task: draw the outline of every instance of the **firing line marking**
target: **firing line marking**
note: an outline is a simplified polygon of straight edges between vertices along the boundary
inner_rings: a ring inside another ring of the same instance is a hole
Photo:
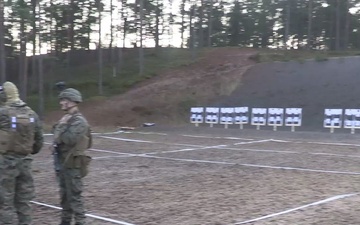
[[[222,165],[236,165],[248,167],[263,168],[275,169],[290,170],[294,170],[310,172],[326,173],[337,174],[356,175],[360,175],[360,172],[353,172],[339,171],[323,170],[309,169],[303,168],[289,167],[269,166],[265,165],[249,164],[234,163],[230,162],[226,162],[207,160],[199,160],[189,159],[177,158],[165,157],[148,155],[144,154],[145,155],[139,155],[139,157],[151,158],[164,159],[176,161],[192,162],[199,163],[224,164]]]
[[[359,194],[357,193],[353,193],[351,194],[339,195],[335,196],[319,201],[305,205],[295,208],[272,214],[254,219],[249,220],[241,222],[236,223],[233,225],[239,225],[254,222],[277,216],[289,213],[295,211],[300,210],[305,208],[322,204],[344,198],[351,197]]]
[[[242,138],[236,137],[214,137],[210,136],[196,135],[187,135],[185,134],[180,136],[188,137],[201,138],[216,139],[222,139],[237,140],[248,140],[250,141],[255,139]]]
[[[138,154],[124,153],[120,153],[118,152],[99,149],[88,149],[94,151],[112,153],[122,155],[126,155],[130,157],[141,157],[150,158],[165,159],[179,161],[194,162],[205,163],[220,164],[233,165],[237,165],[249,167],[266,168],[274,169],[295,170],[301,171],[316,172],[324,173],[341,174],[356,175],[360,175],[360,173],[358,172],[334,171],[330,170],[321,170],[301,168],[291,167],[283,167],[263,165],[251,164],[244,164],[225,162],[216,161],[208,160],[200,160],[184,159],[178,158],[164,157],[149,155],[152,154],[158,154],[159,152],[147,153]],[[182,149],[180,150],[176,150],[164,152],[160,152],[160,153],[174,152],[185,151],[193,151],[198,149]],[[199,150],[203,149],[219,147],[224,148],[226,148],[222,146],[199,146]],[[271,139],[267,139],[265,140],[261,140],[255,142],[260,142],[264,142],[271,141]],[[246,151],[259,151],[259,150],[260,149],[254,150],[249,149]],[[246,143],[248,142],[241,142],[237,144]],[[289,152],[282,151],[282,153],[289,153]],[[120,140],[117,138],[115,138],[115,140]],[[228,149],[233,150],[235,149],[230,148]],[[120,139],[121,142],[124,139]],[[265,150],[260,150],[260,151],[264,151]],[[294,153],[295,152],[290,152],[290,153]],[[155,142],[151,142],[149,143],[153,143]],[[241,149],[238,150],[241,151]]]
[[[136,225],[134,224],[129,223],[122,221],[116,220],[104,217],[91,214],[84,214],[88,217],[90,217],[92,218],[109,222],[117,224],[126,225]],[[35,201],[31,201],[31,203],[36,204],[42,206],[48,207],[49,208],[61,210],[62,208],[55,206],[39,202]]]

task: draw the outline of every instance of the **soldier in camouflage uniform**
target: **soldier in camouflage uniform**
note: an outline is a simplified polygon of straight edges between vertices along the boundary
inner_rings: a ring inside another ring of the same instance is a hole
[[[85,216],[82,193],[83,189],[83,185],[82,178],[87,175],[87,168],[91,158],[85,154],[85,150],[91,147],[91,138],[90,127],[87,121],[79,111],[78,107],[78,103],[82,102],[82,98],[80,92],[72,88],[67,88],[59,94],[60,105],[65,114],[53,128],[54,136],[54,144],[55,150],[58,156],[59,166],[57,173],[57,176],[59,181],[62,213],[61,217],[62,221],[60,225],[70,225],[73,215],[75,220],[75,225],[81,225],[85,224]]]
[[[42,127],[39,120],[38,115],[21,100],[20,101],[17,87],[12,82],[4,82],[1,96],[6,96],[6,102],[0,108],[0,199],[0,225],[30,225],[32,222],[32,215],[30,201],[34,196],[34,186],[31,165],[32,160],[31,155],[39,152],[43,145],[43,140]]]

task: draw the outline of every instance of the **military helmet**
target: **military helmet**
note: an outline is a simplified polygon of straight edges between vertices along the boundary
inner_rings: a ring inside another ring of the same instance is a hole
[[[60,99],[64,99],[65,98],[70,100],[71,101],[79,103],[82,102],[82,97],[81,93],[77,90],[73,88],[68,88],[64,90],[59,94],[58,98]]]

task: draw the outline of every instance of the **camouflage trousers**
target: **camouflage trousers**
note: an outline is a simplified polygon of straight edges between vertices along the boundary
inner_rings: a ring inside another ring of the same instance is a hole
[[[30,204],[30,200],[34,199],[34,184],[32,176],[31,165],[32,159],[16,156],[0,155],[0,225],[13,225],[17,224],[22,225],[30,225],[32,221],[32,210]]]
[[[73,215],[77,225],[85,225],[85,213],[82,194],[83,189],[83,185],[82,180],[79,169],[74,169],[64,168],[58,173],[58,177],[60,188],[60,193],[62,212],[61,217],[63,222],[71,222]]]

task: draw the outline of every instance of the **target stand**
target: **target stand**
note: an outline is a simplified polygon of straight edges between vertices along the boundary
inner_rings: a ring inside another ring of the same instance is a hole
[[[219,122],[219,108],[215,107],[206,107],[205,112],[205,123],[210,124],[210,127],[213,127],[214,124],[218,124]]]
[[[225,129],[227,129],[229,125],[234,123],[234,108],[229,108],[230,107],[226,108],[220,108],[220,124],[224,124]]]
[[[266,121],[267,109],[265,108],[252,108],[251,125],[255,125],[257,130],[260,130],[260,126],[264,126],[266,125]]]
[[[204,108],[202,107],[192,107],[190,113],[191,111],[190,116],[190,122],[195,124],[196,127],[200,126],[199,125],[199,123],[203,123],[204,122],[204,118],[203,114],[204,112]]]
[[[243,129],[243,125],[249,123],[249,111],[248,107],[235,107],[234,110],[234,123],[240,125],[240,129]]]
[[[284,110],[283,108],[269,108],[268,111],[268,115],[267,122],[268,126],[273,126],[273,130],[276,131],[278,126],[283,126]]]
[[[291,128],[291,132],[295,132],[295,127],[300,127],[302,124],[302,108],[286,108],[285,111],[285,126],[290,126]]]
[[[351,130],[351,134],[355,134],[355,130],[358,129],[360,129],[360,109],[345,109],[344,116],[344,120],[343,127]]]
[[[324,128],[330,128],[330,133],[334,133],[334,129],[343,127],[342,126],[342,117],[343,109],[325,109],[324,116],[324,122],[323,124]]]

